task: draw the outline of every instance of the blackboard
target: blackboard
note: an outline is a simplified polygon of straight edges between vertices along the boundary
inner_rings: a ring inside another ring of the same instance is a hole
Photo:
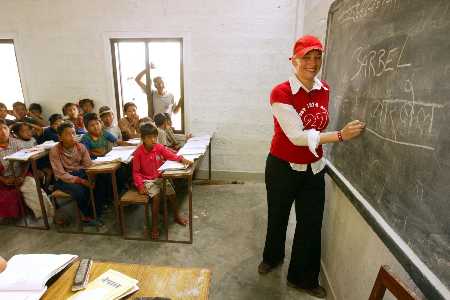
[[[329,10],[324,67],[322,77],[331,86],[330,107],[331,122],[329,128],[341,129],[349,120],[357,119],[365,121],[367,126],[363,136],[353,141],[330,145],[326,155],[330,163],[368,202],[432,272],[448,292],[450,281],[450,0],[336,0]]]

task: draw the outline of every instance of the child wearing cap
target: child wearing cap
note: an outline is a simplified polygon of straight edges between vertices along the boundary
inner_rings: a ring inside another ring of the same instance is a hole
[[[103,128],[110,133],[115,136],[117,140],[122,140],[122,135],[121,131],[119,127],[113,125],[114,114],[110,107],[106,106],[102,106],[99,110],[99,115],[103,124]]]

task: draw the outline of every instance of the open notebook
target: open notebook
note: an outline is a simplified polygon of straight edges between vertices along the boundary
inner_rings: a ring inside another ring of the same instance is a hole
[[[30,300],[39,299],[45,292],[47,288],[46,283],[51,278],[62,270],[79,257],[78,256],[69,254],[22,254],[13,256],[8,262],[6,269],[0,275],[0,299],[17,300]]]
[[[109,162],[119,161],[123,163],[128,163],[132,160],[132,156],[137,147],[135,146],[116,146],[118,147],[113,147],[113,149],[104,156],[102,157],[97,157],[93,162],[94,164],[111,163]]]
[[[43,152],[45,152],[45,149],[37,147],[32,147],[34,148],[23,149],[10,155],[5,156],[4,159],[7,160],[15,160],[26,161],[31,157],[36,154]]]

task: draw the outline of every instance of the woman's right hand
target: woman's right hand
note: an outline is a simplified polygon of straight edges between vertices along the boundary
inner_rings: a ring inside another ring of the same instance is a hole
[[[353,139],[361,134],[365,127],[365,123],[358,120],[353,120],[345,125],[343,129],[341,130],[342,138],[344,141]]]

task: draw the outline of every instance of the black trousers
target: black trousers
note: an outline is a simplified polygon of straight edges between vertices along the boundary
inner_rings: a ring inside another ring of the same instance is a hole
[[[286,233],[291,207],[295,201],[296,221],[296,226],[287,280],[304,288],[314,288],[318,286],[318,278],[320,270],[321,244],[321,231],[325,198],[324,170],[314,175],[309,165],[306,172],[293,171],[289,163],[269,154],[266,161],[265,180],[267,193],[268,217],[267,233],[263,257],[263,261],[268,264],[274,266],[283,261],[285,254],[285,247]]]

